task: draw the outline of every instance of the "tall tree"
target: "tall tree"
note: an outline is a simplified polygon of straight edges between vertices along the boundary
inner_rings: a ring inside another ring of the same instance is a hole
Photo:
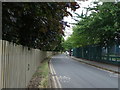
[[[94,7],[90,8],[87,9],[92,12],[91,13],[89,16],[85,15],[82,16],[82,20],[80,20],[74,28],[73,31],[74,31],[72,35],[70,36],[72,37],[67,39],[71,39],[73,45],[71,46],[78,47],[87,45],[98,44],[108,47],[106,46],[108,46],[112,44],[112,43],[116,43],[120,45],[120,9],[119,9],[120,7],[120,3],[108,2],[106,3],[101,4],[103,5],[99,5],[99,4]],[[80,17],[81,19],[81,16]]]
[[[72,16],[70,12],[67,11],[67,8],[71,8],[71,10],[75,11],[80,6],[75,2],[71,2],[73,3],[67,2],[69,3],[63,2],[65,3],[59,2],[45,2],[47,3],[41,2],[32,2],[27,3],[13,2],[3,2],[2,5],[3,6],[2,11],[3,21],[3,33],[2,35],[4,40],[8,40],[8,41],[23,45],[24,46],[26,46],[34,48],[38,48],[42,50],[53,49],[57,46],[56,45],[60,43],[60,38],[64,35],[63,28],[64,30],[65,26],[69,26],[63,21],[62,20],[65,15],[66,16],[70,15]]]

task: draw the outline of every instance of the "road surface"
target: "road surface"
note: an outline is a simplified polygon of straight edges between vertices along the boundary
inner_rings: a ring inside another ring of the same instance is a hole
[[[61,55],[54,56],[51,60],[51,62],[55,71],[62,88],[118,88],[118,75],[113,73],[102,70],[91,66],[74,60],[70,58],[70,57],[63,54],[59,54]]]

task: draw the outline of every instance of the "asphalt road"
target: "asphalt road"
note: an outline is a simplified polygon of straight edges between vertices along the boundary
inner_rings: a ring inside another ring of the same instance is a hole
[[[62,87],[63,88],[118,88],[118,75],[113,73],[102,70],[95,67],[89,66],[91,65],[84,64],[80,62],[74,60],[70,58],[70,57],[63,54],[59,54],[61,55],[54,56],[51,61],[51,62],[53,65],[53,67],[59,80]]]

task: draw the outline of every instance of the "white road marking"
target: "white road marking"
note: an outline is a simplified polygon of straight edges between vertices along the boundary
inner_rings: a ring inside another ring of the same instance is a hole
[[[116,74],[112,72],[109,72],[110,77],[118,77],[120,74]]]
[[[54,76],[58,85],[57,89],[58,88],[62,88],[62,87],[57,76],[56,75],[56,73],[53,67],[53,66],[52,62],[51,65],[53,72],[55,75],[55,76]]]
[[[54,83],[55,88],[57,88],[57,85],[55,81],[55,78],[56,77],[52,76],[52,79]],[[53,71],[51,64],[51,60],[50,63],[50,70],[52,75],[54,74]]]
[[[58,76],[58,78],[60,81],[61,82],[66,82],[66,83],[70,82],[71,78],[68,76]]]

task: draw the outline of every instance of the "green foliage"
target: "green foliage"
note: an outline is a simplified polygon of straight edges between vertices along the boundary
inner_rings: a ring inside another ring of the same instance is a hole
[[[71,49],[72,49],[73,45],[72,47],[72,42],[71,37],[68,37],[68,39],[62,43],[62,45],[65,51]]]
[[[73,31],[74,31],[70,38],[68,38],[67,42],[66,40],[66,44],[69,40],[70,41],[72,42],[72,46],[75,47],[79,47],[89,45],[95,44],[99,44],[105,46],[112,45],[110,44],[115,43],[120,44],[120,8],[119,10],[120,6],[120,3],[115,3],[109,2],[107,3],[103,3],[102,5],[98,5],[92,8],[88,8],[88,10],[92,12],[89,16],[84,15],[82,19],[83,20],[80,20],[74,28]],[[81,19],[81,16],[80,17]]]

